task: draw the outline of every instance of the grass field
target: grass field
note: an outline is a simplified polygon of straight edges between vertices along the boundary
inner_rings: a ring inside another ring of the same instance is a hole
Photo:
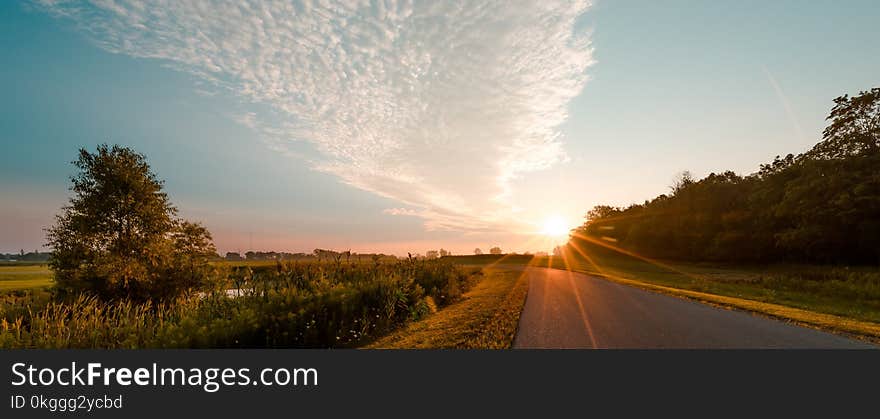
[[[528,289],[528,280],[519,270],[486,269],[484,277],[473,289],[465,294],[462,300],[417,322],[413,322],[393,333],[365,347],[374,349],[417,349],[440,348],[475,349],[505,349],[511,346]]]
[[[26,263],[4,263],[0,265],[0,293],[16,290],[38,289],[52,286],[51,272],[46,264]]]

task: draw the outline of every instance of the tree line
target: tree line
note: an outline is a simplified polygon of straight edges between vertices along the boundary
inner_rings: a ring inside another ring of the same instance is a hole
[[[604,205],[596,206],[587,213],[585,224],[573,231],[572,241],[597,240],[651,257],[698,261],[749,262],[797,262],[851,264],[880,264],[880,88],[874,88],[852,97],[845,95],[835,99],[822,140],[810,150],[798,155],[777,156],[772,162],[761,165],[757,172],[744,176],[728,171],[695,179],[686,171],[673,185],[669,194],[623,208]]]

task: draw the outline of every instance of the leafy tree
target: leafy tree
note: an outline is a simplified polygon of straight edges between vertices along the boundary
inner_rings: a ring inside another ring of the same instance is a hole
[[[126,147],[100,145],[94,154],[82,148],[74,164],[79,171],[71,179],[73,196],[48,230],[48,244],[53,249],[50,264],[61,294],[92,293],[108,299],[129,298],[142,300],[174,298],[203,287],[209,281],[211,269],[207,259],[216,253],[209,233],[203,226],[178,219],[176,210],[162,189],[162,183],[150,169],[144,156]]]
[[[474,251],[474,255],[482,255],[483,253],[483,251],[479,248],[475,248]]]
[[[502,254],[502,250],[501,248],[496,246],[497,247],[492,247],[490,250],[490,254],[494,255],[498,255]]]
[[[880,88],[874,88],[868,91],[861,92],[858,96],[850,97],[846,95],[834,99],[835,105],[827,119],[831,121],[830,125],[825,129],[823,136],[824,140],[811,150],[810,154],[819,158],[837,158],[865,153],[870,154],[877,153],[880,148]]]

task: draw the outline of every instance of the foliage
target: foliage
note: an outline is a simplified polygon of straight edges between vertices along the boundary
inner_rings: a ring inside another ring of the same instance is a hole
[[[597,206],[587,214],[585,223],[572,239],[575,243],[585,241],[581,236],[603,238],[631,251],[650,257],[690,260],[774,262],[778,261],[871,264],[880,263],[880,89],[876,88],[852,98],[844,96],[835,100],[823,141],[807,152],[798,156],[789,155],[762,166],[758,172],[748,176],[741,176],[729,171],[694,181],[687,172],[674,184],[671,194],[625,208]]]
[[[457,300],[471,286],[470,273],[446,262],[408,259],[396,262],[348,263],[339,261],[299,263],[292,261],[254,267],[246,266],[229,269],[214,289],[197,296],[156,302],[125,299],[106,301],[85,294],[63,303],[9,296],[0,305],[0,348],[186,348],[259,347],[329,347],[350,346],[426,315],[433,305],[443,306]]]
[[[56,219],[55,225],[48,229],[48,241],[53,250],[50,265],[55,274],[59,294],[73,297],[83,291],[105,299],[125,298],[137,300],[172,299],[203,287],[211,275],[208,258],[215,254],[210,233],[202,226],[176,218],[176,209],[162,190],[162,183],[150,169],[144,156],[126,147],[101,145],[94,154],[82,148],[74,164],[80,171],[71,178],[73,196]]]

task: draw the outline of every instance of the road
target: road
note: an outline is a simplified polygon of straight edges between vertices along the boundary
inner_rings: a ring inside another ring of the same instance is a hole
[[[828,348],[839,349],[878,348],[872,344],[739,311],[722,309],[692,301],[647,291],[588,275],[560,270],[528,267],[525,274],[530,275],[529,293],[519,322],[519,328],[514,341],[514,348]]]

